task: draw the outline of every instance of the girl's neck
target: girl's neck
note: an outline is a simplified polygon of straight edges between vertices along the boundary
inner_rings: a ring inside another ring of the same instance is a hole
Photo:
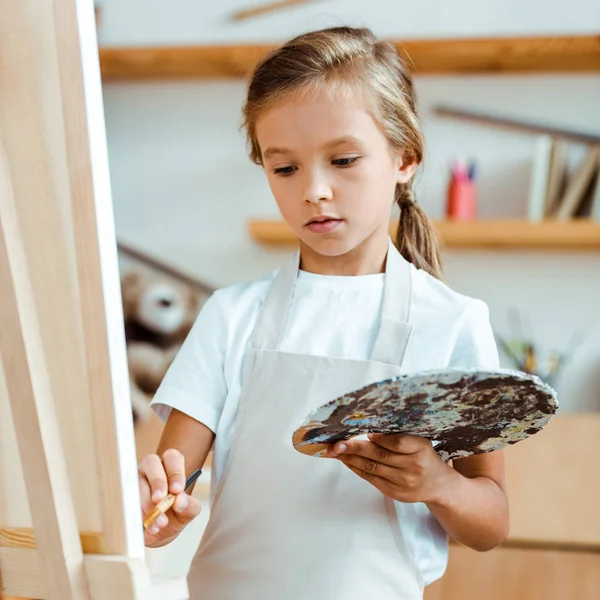
[[[345,254],[334,256],[328,256],[320,254],[301,242],[300,247],[300,268],[305,271],[322,275],[345,276],[356,276],[380,273],[384,272],[389,243],[387,232],[385,236],[379,235],[370,236],[357,246]]]

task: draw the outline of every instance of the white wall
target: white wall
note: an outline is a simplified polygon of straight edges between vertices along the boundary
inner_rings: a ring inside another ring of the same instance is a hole
[[[248,218],[278,215],[262,172],[246,156],[239,114],[244,92],[242,82],[197,82],[106,85],[105,107],[117,230],[124,239],[176,263],[218,287],[251,278],[279,265],[285,253],[266,250],[253,243],[245,231]],[[593,0],[564,3],[460,0],[450,4],[437,0],[408,4],[392,0],[323,2],[241,24],[226,23],[230,11],[255,2],[229,1],[214,5],[186,0],[164,3],[135,0],[105,0],[100,37],[103,44],[164,44],[278,40],[306,29],[336,23],[367,24],[382,36],[399,37],[596,32],[600,29],[600,4]],[[479,164],[480,216],[524,217],[535,137],[436,117],[430,112],[433,105],[443,102],[600,132],[600,75],[562,76],[428,77],[416,81],[428,146],[427,164],[418,181],[418,197],[432,217],[442,216],[448,163],[457,154],[477,157]],[[446,279],[457,290],[483,299],[490,305],[493,324],[499,332],[507,332],[507,307],[516,306],[529,318],[531,330],[544,346],[565,349],[572,335],[585,329],[588,336],[557,385],[565,409],[600,409],[600,254],[452,252],[446,254]],[[581,156],[582,148],[572,145],[570,158],[573,163]]]
[[[256,19],[234,23],[228,19],[235,10],[257,6],[268,0],[223,0],[216,2],[196,0],[95,0],[105,8],[100,41],[107,44],[188,43],[228,43],[238,41],[252,41],[279,40],[309,29],[339,24],[368,25],[380,36],[412,38],[524,34],[597,33],[600,22],[600,8],[596,0],[572,0],[568,3],[557,0],[423,0],[414,3],[401,0],[324,0],[290,10],[262,16]]]

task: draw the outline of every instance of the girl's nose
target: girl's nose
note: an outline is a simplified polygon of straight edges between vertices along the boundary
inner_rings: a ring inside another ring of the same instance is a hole
[[[326,179],[318,176],[313,176],[307,179],[304,191],[304,200],[309,203],[316,204],[323,202],[331,201],[332,197],[332,190]]]

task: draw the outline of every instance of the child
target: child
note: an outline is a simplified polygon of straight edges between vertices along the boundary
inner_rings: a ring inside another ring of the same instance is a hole
[[[304,456],[292,448],[292,433],[312,409],[346,392],[401,373],[448,367],[497,368],[498,358],[485,303],[455,293],[440,281],[440,263],[432,226],[413,198],[410,182],[423,156],[423,139],[416,112],[413,82],[392,44],[377,42],[369,30],[341,27],[301,35],[275,51],[258,66],[250,83],[244,113],[252,159],[263,167],[281,213],[300,240],[300,252],[282,269],[257,281],[219,290],[208,300],[155,397],[152,405],[167,422],[157,453],[144,458],[139,469],[144,514],[169,490],[178,495],[173,509],[145,534],[148,547],[169,543],[199,511],[198,501],[182,491],[185,476],[202,465],[214,440],[210,519],[188,577],[192,600],[270,600],[341,599],[414,600],[422,597],[424,586],[441,576],[446,566],[448,537],[480,551],[494,548],[507,537],[508,515],[501,453],[496,452],[444,463],[426,439],[404,435],[376,435],[337,444],[325,459]],[[400,207],[400,223],[395,247],[387,236],[393,201]]]

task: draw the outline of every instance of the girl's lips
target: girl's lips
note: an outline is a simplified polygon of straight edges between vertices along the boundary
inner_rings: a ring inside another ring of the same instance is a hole
[[[328,219],[323,221],[313,221],[306,225],[307,228],[313,232],[318,233],[327,233],[331,231],[343,222],[341,219]]]

